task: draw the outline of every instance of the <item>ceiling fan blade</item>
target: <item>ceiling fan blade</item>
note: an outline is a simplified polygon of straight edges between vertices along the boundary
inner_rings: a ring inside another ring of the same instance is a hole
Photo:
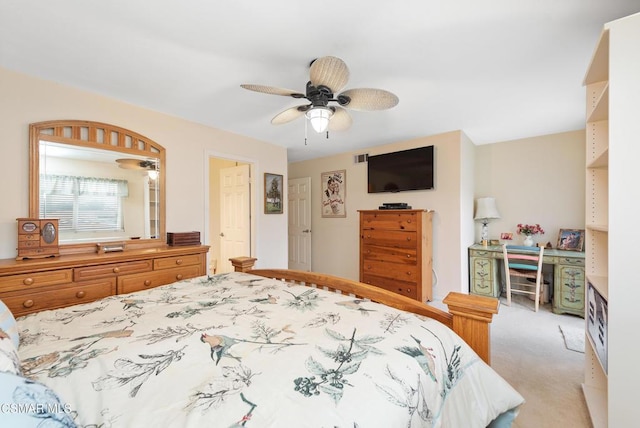
[[[331,89],[333,93],[338,93],[347,84],[349,77],[349,70],[344,61],[339,58],[331,56],[326,56],[317,59],[311,64],[310,73],[310,80],[314,86],[325,86]]]
[[[304,115],[305,111],[308,110],[309,106],[296,106],[283,111],[275,116],[270,122],[274,125],[278,125],[290,122]]]
[[[262,85],[250,84],[241,84],[240,86],[245,89],[258,92],[275,95],[286,96],[290,96],[296,98],[303,98],[306,96],[298,91],[281,88]]]
[[[367,111],[388,109],[397,105],[399,101],[398,97],[394,94],[385,90],[368,88],[360,88],[358,89],[351,89],[343,92],[337,97],[340,104],[344,107],[355,110]]]
[[[152,169],[156,169],[157,164],[156,161],[150,160],[143,160],[131,158],[122,158],[120,159],[116,159],[116,162],[120,168],[127,169],[147,170]]]
[[[144,169],[141,165],[141,160],[137,159],[129,158],[122,158],[120,159],[116,159],[116,162],[120,168],[127,169]]]
[[[343,131],[349,128],[352,124],[352,117],[344,108],[335,106],[330,108],[334,109],[334,113],[331,118],[329,122],[329,130],[334,131]]]

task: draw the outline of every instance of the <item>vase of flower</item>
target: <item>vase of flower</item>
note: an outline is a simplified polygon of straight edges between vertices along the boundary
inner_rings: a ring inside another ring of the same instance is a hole
[[[533,235],[539,234],[543,234],[545,233],[542,227],[538,224],[518,224],[516,231],[517,234],[525,235],[525,238],[523,242],[523,246],[536,246],[533,239]]]

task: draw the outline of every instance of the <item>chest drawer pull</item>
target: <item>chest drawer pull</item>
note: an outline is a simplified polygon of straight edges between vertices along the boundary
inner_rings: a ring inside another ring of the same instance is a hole
[[[34,304],[34,301],[30,299],[27,300],[23,302],[23,307],[27,308],[31,308]]]
[[[79,298],[84,298],[86,294],[86,292],[84,291],[79,291],[76,293],[76,297]]]
[[[120,271],[119,267],[114,267],[113,269],[113,273],[117,273],[116,274],[120,272]]]
[[[407,237],[406,239],[407,241],[411,241],[411,237]]]
[[[151,280],[148,279],[144,281],[144,285],[146,286],[150,286],[151,284]]]
[[[176,277],[177,280],[181,280],[183,277],[183,275],[181,274],[177,274]]]
[[[181,265],[183,262],[183,260],[181,259],[177,259],[176,262],[177,265]]]
[[[33,278],[32,278],[28,277],[30,278],[25,278],[23,281],[24,285],[32,285],[34,281]]]

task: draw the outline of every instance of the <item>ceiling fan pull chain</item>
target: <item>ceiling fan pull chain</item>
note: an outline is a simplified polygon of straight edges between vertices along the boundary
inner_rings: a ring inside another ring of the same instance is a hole
[[[329,131],[326,131],[326,139],[329,139]]]
[[[305,137],[304,139],[305,143],[305,147],[307,144],[307,122],[306,117],[304,122],[305,124]]]

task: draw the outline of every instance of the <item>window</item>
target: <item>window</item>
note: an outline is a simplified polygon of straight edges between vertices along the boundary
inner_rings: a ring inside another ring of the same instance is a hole
[[[40,213],[45,218],[58,218],[60,231],[82,232],[93,231],[123,231],[123,219],[122,198],[128,197],[128,184],[126,180],[118,180],[101,178],[53,175],[40,175]]]

